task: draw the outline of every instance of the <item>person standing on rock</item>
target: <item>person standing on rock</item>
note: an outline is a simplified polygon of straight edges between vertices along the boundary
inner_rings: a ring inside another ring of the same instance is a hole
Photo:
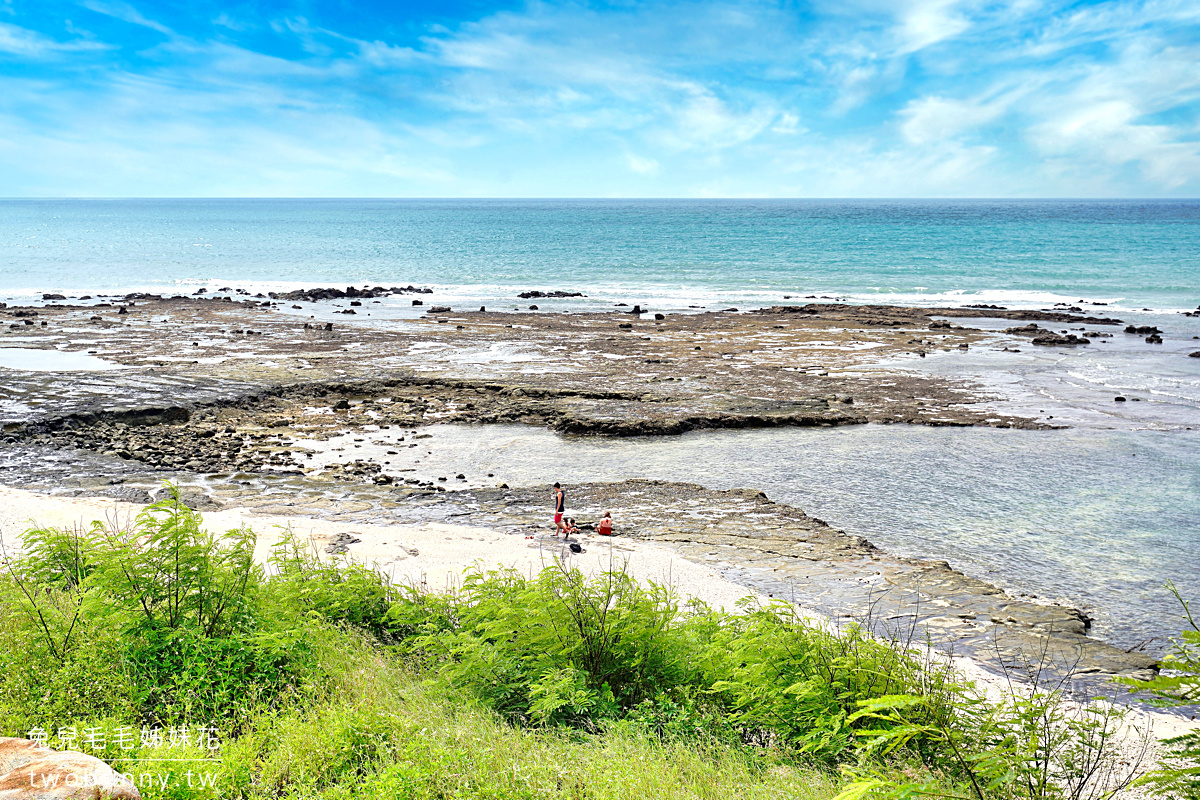
[[[553,487],[554,491],[554,508],[555,506],[554,521],[556,526],[555,537],[561,531],[565,533],[566,529],[563,520],[563,516],[565,509],[565,495],[559,483],[555,482]]]

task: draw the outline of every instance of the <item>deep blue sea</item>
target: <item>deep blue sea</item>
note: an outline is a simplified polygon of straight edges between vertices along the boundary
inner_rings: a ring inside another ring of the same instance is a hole
[[[974,381],[995,390],[1009,412],[1052,413],[1072,430],[1059,432],[917,430],[894,425],[847,430],[695,434],[669,441],[572,443],[545,432],[463,431],[444,452],[518,481],[546,479],[540,465],[577,464],[579,480],[639,476],[695,480],[717,487],[751,484],[896,552],[937,558],[1009,588],[1084,606],[1097,618],[1097,633],[1121,644],[1159,649],[1182,624],[1162,583],[1171,578],[1190,597],[1200,597],[1200,357],[1200,320],[1181,314],[1200,305],[1200,201],[888,201],[0,200],[0,302],[28,301],[48,292],[77,295],[147,290],[178,294],[230,286],[256,291],[322,286],[418,284],[435,288],[434,301],[502,310],[528,289],[582,291],[584,299],[537,301],[543,310],[600,310],[622,301],[662,311],[755,306],[824,297],[857,302],[960,305],[978,303],[1037,308],[1074,303],[1092,313],[1162,327],[1165,344],[1149,348],[1136,336],[1076,350],[1029,348],[1017,355],[986,347],[889,366]],[[406,300],[391,309],[396,316],[413,313]]]

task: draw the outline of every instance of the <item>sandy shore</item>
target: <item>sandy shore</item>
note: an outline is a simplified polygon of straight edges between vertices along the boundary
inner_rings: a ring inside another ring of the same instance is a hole
[[[738,600],[758,593],[723,578],[715,569],[681,558],[676,551],[650,543],[598,536],[571,537],[582,544],[584,552],[575,555],[549,530],[530,539],[519,533],[507,533],[483,527],[432,522],[418,525],[375,525],[353,524],[296,516],[256,515],[237,508],[202,514],[208,530],[221,531],[250,526],[259,537],[255,556],[265,564],[271,549],[288,530],[323,558],[331,558],[324,549],[342,533],[361,540],[351,545],[348,557],[380,567],[396,584],[417,583],[438,590],[459,584],[464,571],[474,566],[486,570],[505,566],[530,575],[560,562],[578,568],[590,575],[624,567],[637,579],[673,586],[682,597],[698,598],[715,607],[733,611]],[[18,543],[21,533],[32,526],[59,527],[86,526],[93,520],[127,520],[137,513],[142,506],[99,498],[75,498],[57,497],[0,486],[0,534],[7,549]]]

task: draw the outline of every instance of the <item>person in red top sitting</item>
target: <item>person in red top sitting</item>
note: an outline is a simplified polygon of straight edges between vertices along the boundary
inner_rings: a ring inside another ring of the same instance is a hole
[[[605,512],[603,516],[597,525],[597,531],[599,535],[612,535],[612,525],[611,512]]]

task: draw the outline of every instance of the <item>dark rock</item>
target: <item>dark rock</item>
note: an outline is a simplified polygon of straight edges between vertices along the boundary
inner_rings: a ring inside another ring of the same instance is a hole
[[[1037,335],[1042,333],[1044,329],[1042,329],[1035,323],[1030,323],[1023,326],[1006,328],[1004,332],[1011,335]]]
[[[118,311],[119,316],[120,315],[124,315],[128,313],[126,308],[125,306],[121,306]]]
[[[639,304],[635,304],[631,310],[628,313],[636,315],[640,315],[645,313],[641,308]]]
[[[45,293],[41,296],[43,301],[58,300],[64,300],[67,298],[61,294],[51,294]]]
[[[1035,345],[1046,346],[1068,346],[1085,345],[1091,343],[1088,339],[1079,337],[1073,334],[1069,334],[1065,336],[1048,332],[1033,338],[1031,343]]]
[[[333,323],[330,322],[325,324],[324,329],[326,331],[332,331],[333,329]]]
[[[1151,335],[1146,337],[1144,342],[1151,344],[1162,344],[1163,341],[1160,335],[1156,334]]]
[[[1123,331],[1128,334],[1144,335],[1161,334],[1162,332],[1155,326],[1140,326],[1128,325]]]
[[[529,305],[528,310],[534,311],[538,311],[538,307],[535,303],[535,305]]]
[[[343,532],[337,534],[325,548],[325,552],[329,554],[336,555],[346,554],[348,551],[348,546],[354,544],[358,543],[362,540],[348,533]]]
[[[1126,402],[1127,400],[1128,399],[1123,396],[1118,396],[1114,397],[1114,402]]]
[[[352,309],[345,309],[337,313],[340,313],[348,315],[355,315],[358,313],[354,310]]]
[[[1189,357],[1194,358],[1200,358],[1200,351],[1196,351],[1189,354]]]
[[[342,399],[333,406],[334,410],[349,410],[351,406],[348,400]]]
[[[974,304],[963,306],[966,308],[980,309],[1003,310],[1007,310],[1007,308],[1002,306],[985,304]]]
[[[272,299],[288,301],[306,301],[313,302],[325,300],[353,298],[368,299],[373,299],[393,294],[417,293],[426,294],[432,294],[432,289],[410,286],[404,287],[393,287],[389,289],[381,286],[359,289],[353,286],[348,287],[344,290],[333,288],[319,288],[298,290],[281,294],[268,293]]]
[[[418,299],[414,299],[412,302],[412,306],[423,306],[423,301]]]
[[[350,306],[355,307],[361,307],[362,305],[361,301],[351,301]]]
[[[445,306],[433,306],[425,313],[434,314],[443,313],[447,313],[452,311],[451,307]]]
[[[578,292],[567,292],[558,290],[549,292],[544,292],[536,290],[532,290],[517,294],[518,299],[566,298],[579,297],[586,297],[585,294]]]
[[[121,486],[104,489],[100,493],[102,496],[109,497],[122,501],[140,505],[148,505],[153,502],[153,499],[147,490],[130,487]]]
[[[194,511],[209,511],[221,509],[221,504],[206,494],[198,491],[182,491],[179,496],[180,503]]]
[[[485,306],[481,306],[479,310],[481,311],[479,312],[486,312],[486,308]]]
[[[657,321],[660,321],[665,320],[665,315],[664,315],[660,313],[656,313],[653,318]]]

